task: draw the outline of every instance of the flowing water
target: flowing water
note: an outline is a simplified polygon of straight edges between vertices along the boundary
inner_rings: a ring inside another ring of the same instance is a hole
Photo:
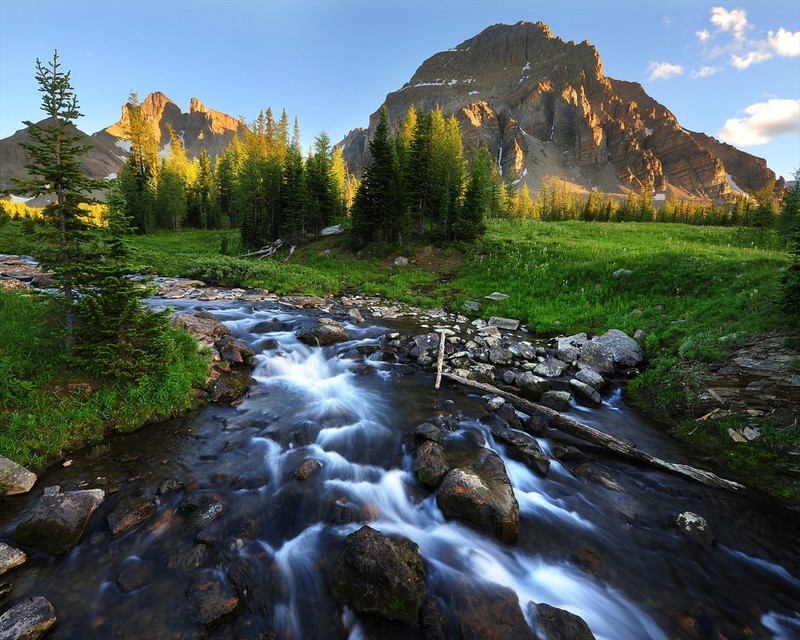
[[[446,604],[453,581],[465,579],[513,588],[525,612],[529,601],[544,602],[582,616],[598,639],[629,640],[680,638],[800,638],[800,526],[795,518],[753,496],[714,490],[692,481],[589,451],[592,469],[610,474],[625,492],[613,491],[572,473],[555,461],[546,480],[508,457],[480,420],[482,399],[449,386],[434,392],[432,376],[404,365],[368,360],[357,347],[376,343],[390,326],[347,325],[352,341],[321,349],[299,344],[293,332],[304,314],[278,306],[221,306],[213,309],[238,337],[256,350],[255,386],[240,405],[208,407],[175,420],[110,440],[101,456],[88,451],[75,456],[71,465],[49,469],[31,494],[0,501],[0,538],[13,544],[13,531],[47,486],[104,488],[109,494],[79,546],[61,557],[32,553],[27,563],[1,579],[13,581],[13,592],[0,602],[0,613],[20,597],[44,595],[56,608],[60,620],[47,637],[55,639],[222,638],[423,638],[422,632],[360,621],[331,594],[330,579],[345,536],[366,523],[386,534],[401,534],[417,542],[426,566],[428,591]],[[503,456],[520,508],[520,540],[506,546],[463,525],[444,520],[432,495],[413,478],[408,435],[419,423],[454,413],[466,442],[482,441]],[[617,391],[597,410],[575,408],[572,416],[666,459],[692,463],[684,451],[624,405]],[[185,593],[200,575],[236,591],[242,604],[238,615],[207,632],[195,619]],[[139,492],[157,496],[158,510],[149,521],[112,538],[104,517],[122,497]],[[715,531],[719,543],[706,550],[677,529],[674,517],[686,510],[703,515]],[[192,526],[181,506],[186,503],[221,505],[223,514],[203,526]],[[295,472],[309,458],[321,463],[317,471],[300,481]],[[143,579],[123,590],[119,576],[133,567]],[[553,442],[540,440],[546,451]]]

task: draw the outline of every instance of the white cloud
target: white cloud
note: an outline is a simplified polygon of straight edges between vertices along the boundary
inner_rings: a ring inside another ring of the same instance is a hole
[[[690,75],[692,79],[705,78],[711,76],[723,69],[719,67],[706,66],[702,66],[699,70],[691,71]]]
[[[771,99],[766,102],[756,103],[744,108],[745,117],[728,119],[722,129],[717,132],[717,136],[722,140],[731,144],[741,146],[752,146],[766,144],[778,136],[795,133],[800,133],[800,100],[790,99]]]
[[[762,51],[754,50],[743,56],[741,56],[734,54],[731,55],[731,62],[738,70],[742,70],[746,69],[753,64],[764,62],[772,57],[771,53]]]
[[[666,62],[659,62],[651,61],[648,65],[648,70],[650,71],[649,80],[660,79],[667,79],[674,76],[682,75],[684,70],[682,66]]]
[[[703,31],[699,31],[695,34],[697,38],[701,43],[705,42],[711,38],[710,32],[706,29],[701,30]]]
[[[745,10],[737,9],[729,11],[722,7],[713,7],[711,11],[711,22],[724,32],[732,32],[737,40],[742,40],[744,37],[744,33],[748,25],[746,14]]]
[[[777,55],[785,57],[793,57],[800,56],[800,31],[791,32],[779,27],[778,32],[774,34],[769,30],[768,37],[769,43]]]

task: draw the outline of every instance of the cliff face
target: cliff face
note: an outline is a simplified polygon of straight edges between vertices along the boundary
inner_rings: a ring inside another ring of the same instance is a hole
[[[540,187],[542,179],[555,178],[580,190],[595,190],[621,194],[646,188],[675,195],[718,200],[735,192],[734,184],[750,192],[776,178],[763,161],[701,134],[687,132],[668,109],[648,96],[641,85],[605,77],[598,51],[586,41],[576,44],[553,36],[546,24],[521,22],[514,25],[495,25],[452,49],[435,54],[423,63],[405,86],[387,96],[385,102],[391,125],[398,128],[410,105],[427,111],[439,107],[446,115],[455,114],[461,122],[466,148],[484,142],[496,157],[504,174],[526,181],[533,192]],[[379,118],[380,109],[371,116],[369,129],[353,131],[343,141],[345,157],[353,170],[360,171],[366,162],[367,142]]]

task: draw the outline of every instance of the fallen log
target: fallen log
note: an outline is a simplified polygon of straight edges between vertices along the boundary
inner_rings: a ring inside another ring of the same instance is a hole
[[[746,489],[743,485],[720,477],[710,472],[687,465],[665,461],[641,450],[632,445],[562,414],[548,407],[527,400],[491,385],[466,379],[451,373],[442,373],[443,377],[468,387],[487,393],[491,393],[503,398],[519,410],[530,415],[534,411],[544,412],[550,419],[552,427],[572,436],[588,442],[626,458],[641,462],[645,462],[655,467],[680,475],[686,476],[710,486],[732,490]]]

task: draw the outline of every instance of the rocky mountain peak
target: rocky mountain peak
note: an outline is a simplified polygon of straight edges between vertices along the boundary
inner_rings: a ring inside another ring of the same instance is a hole
[[[196,113],[194,112],[202,113],[206,113],[208,110],[206,106],[198,99],[192,96],[190,103],[190,113]]]
[[[441,109],[445,115],[455,114],[461,122],[466,146],[484,143],[497,158],[504,175],[528,184],[533,193],[541,187],[542,181],[555,179],[579,192],[599,191],[623,195],[645,189],[678,197],[718,200],[736,192],[741,184],[750,191],[776,178],[763,161],[683,129],[673,114],[647,94],[640,84],[606,77],[598,50],[586,40],[578,44],[555,37],[545,23],[520,22],[513,25],[496,24],[453,48],[435,54],[421,64],[410,80],[384,101],[392,125],[397,131],[411,104],[422,110]],[[367,142],[379,118],[380,108],[371,116],[369,129],[347,135],[344,154],[351,168],[359,173],[367,159]]]

